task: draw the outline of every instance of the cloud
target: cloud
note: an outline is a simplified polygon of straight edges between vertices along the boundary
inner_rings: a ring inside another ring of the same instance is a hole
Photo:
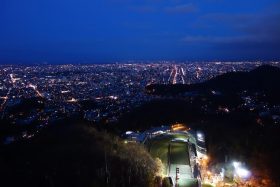
[[[208,51],[213,51],[213,55],[218,51],[219,56],[249,59],[264,59],[271,60],[280,58],[280,26],[279,22],[280,18],[280,13],[272,11],[264,11],[257,14],[248,14],[244,13],[234,14],[227,13],[219,14],[209,14],[200,18],[202,20],[196,25],[203,26],[199,28],[208,31],[203,34],[199,32],[201,34],[186,34],[181,40],[185,45],[191,47],[196,46],[200,48],[206,47]]]
[[[197,11],[196,5],[195,7],[193,4],[181,4],[183,5],[179,5],[170,7],[166,7],[164,10],[165,12],[170,13],[191,13]]]
[[[265,16],[258,18],[258,21],[252,24],[247,23],[249,24],[246,26],[242,27],[242,30],[240,31],[247,33],[247,34],[265,38],[276,42],[280,42],[280,34],[279,36],[280,30],[280,26],[279,22],[280,18],[280,13],[275,13],[277,14],[269,14]]]
[[[211,44],[226,44],[244,42],[260,42],[262,41],[258,38],[253,37],[255,36],[187,36],[182,39],[182,40],[187,43]]]
[[[239,44],[243,43],[260,44],[270,44],[274,46],[280,46],[280,26],[279,22],[280,18],[280,13],[276,12],[263,11],[257,14],[250,14],[242,13],[238,14],[220,13],[211,14],[205,15],[200,17],[199,22],[196,23],[195,26],[200,26],[200,28],[208,29],[207,34],[203,35],[190,35],[184,36],[182,40],[188,43],[196,43],[229,44]],[[223,31],[219,30],[222,28],[227,31],[227,35],[223,35]]]

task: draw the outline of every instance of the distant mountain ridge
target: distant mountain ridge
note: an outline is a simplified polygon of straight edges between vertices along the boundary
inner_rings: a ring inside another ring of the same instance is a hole
[[[187,85],[180,84],[170,85],[157,84],[149,85],[146,88],[147,93],[158,95],[173,94],[178,94],[186,92],[198,91],[217,90],[229,92],[235,92],[245,90],[261,91],[270,92],[280,92],[280,68],[274,66],[264,65],[249,72],[231,72],[223,74],[202,83]]]

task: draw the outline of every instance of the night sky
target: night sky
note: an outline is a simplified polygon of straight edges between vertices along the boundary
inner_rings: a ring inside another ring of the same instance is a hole
[[[191,61],[212,60],[275,60],[280,59],[280,0],[274,0],[0,0],[0,63],[40,63],[44,62],[55,63],[96,63],[133,60],[187,60]]]

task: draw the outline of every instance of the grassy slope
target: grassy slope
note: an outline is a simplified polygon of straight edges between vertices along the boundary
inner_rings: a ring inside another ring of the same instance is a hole
[[[171,164],[188,165],[190,165],[189,159],[188,146],[187,147],[186,143],[178,142],[172,142],[171,145],[171,149],[170,158]]]

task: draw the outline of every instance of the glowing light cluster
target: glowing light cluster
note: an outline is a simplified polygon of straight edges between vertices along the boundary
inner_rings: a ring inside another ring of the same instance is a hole
[[[241,163],[239,162],[234,161],[232,164],[234,167],[234,171],[237,176],[243,179],[247,179],[251,176],[251,172],[247,169],[243,167]]]

